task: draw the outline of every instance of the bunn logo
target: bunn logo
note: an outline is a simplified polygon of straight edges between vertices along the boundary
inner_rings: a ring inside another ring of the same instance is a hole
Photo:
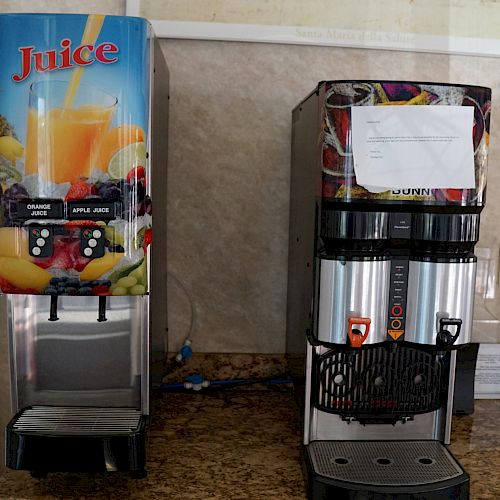
[[[40,72],[44,72],[69,68],[75,66],[86,66],[92,64],[96,61],[103,64],[110,64],[115,62],[119,59],[116,55],[119,51],[118,46],[111,42],[103,42],[98,45],[84,44],[72,49],[72,44],[70,39],[63,39],[60,43],[61,50],[59,52],[55,50],[40,51],[36,52],[36,47],[32,46],[21,47],[18,49],[21,53],[21,71],[17,74],[12,75],[13,82],[21,82],[29,76],[34,66],[35,71]]]
[[[402,195],[423,196],[429,196],[432,194],[432,190],[427,188],[412,188],[410,189],[399,189],[391,190],[391,194],[394,195]]]

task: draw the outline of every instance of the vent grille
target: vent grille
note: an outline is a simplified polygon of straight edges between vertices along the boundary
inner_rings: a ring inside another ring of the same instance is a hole
[[[318,409],[332,413],[340,413],[345,416],[380,415],[384,414],[399,415],[410,415],[437,410],[442,404],[443,370],[441,358],[424,350],[400,345],[396,349],[384,346],[374,346],[365,349],[331,350],[316,358],[316,405]]]
[[[141,411],[131,408],[106,408],[84,407],[63,407],[33,406],[25,409],[13,424],[13,429],[20,432],[35,433],[47,433],[53,435],[119,435],[137,431],[140,425]]]
[[[359,441],[355,442],[329,441],[316,441],[307,446],[308,450],[315,472],[328,478],[355,483],[382,486],[408,486],[428,484],[448,480],[464,474],[460,466],[442,444],[436,441],[415,441],[373,442]]]

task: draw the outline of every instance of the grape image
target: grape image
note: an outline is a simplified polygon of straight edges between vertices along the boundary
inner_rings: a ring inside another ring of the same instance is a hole
[[[122,197],[122,191],[118,185],[114,183],[110,182],[105,182],[100,185],[97,192],[98,196],[104,201],[121,201]]]
[[[134,266],[131,268],[125,269],[114,276],[110,277],[112,284],[110,290],[113,295],[121,296],[124,295],[144,295],[146,292],[147,279],[146,272],[146,264],[144,259],[139,266]]]
[[[19,183],[15,183],[7,189],[4,192],[1,197],[1,201],[5,216],[5,226],[12,226],[17,215],[17,202],[30,198],[26,189],[23,185]]]

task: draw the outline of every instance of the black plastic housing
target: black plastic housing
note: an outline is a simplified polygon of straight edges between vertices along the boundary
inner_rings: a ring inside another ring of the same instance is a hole
[[[135,477],[145,477],[146,443],[146,417],[141,417],[138,428],[127,433],[103,435],[54,434],[14,430],[14,424],[26,408],[14,415],[6,429],[6,466],[12,469],[30,471],[38,475],[42,475],[52,472],[103,472],[116,471],[129,472]],[[113,467],[108,467],[111,461]]]

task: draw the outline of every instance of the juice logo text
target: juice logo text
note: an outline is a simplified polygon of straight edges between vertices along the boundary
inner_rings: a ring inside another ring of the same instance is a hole
[[[20,47],[21,57],[21,71],[12,75],[13,82],[22,82],[30,75],[33,68],[38,72],[44,72],[69,68],[75,66],[86,66],[92,64],[96,61],[103,64],[111,64],[118,60],[118,55],[119,50],[117,45],[111,42],[103,42],[98,45],[88,44],[83,44],[73,49],[72,44],[70,39],[63,39],[60,43],[61,50],[36,51],[36,47],[32,46]]]

